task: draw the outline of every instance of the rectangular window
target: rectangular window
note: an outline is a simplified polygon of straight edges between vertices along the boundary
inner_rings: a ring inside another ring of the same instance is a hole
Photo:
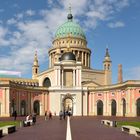
[[[68,87],[72,87],[73,85],[73,71],[71,70],[64,70],[64,86]]]

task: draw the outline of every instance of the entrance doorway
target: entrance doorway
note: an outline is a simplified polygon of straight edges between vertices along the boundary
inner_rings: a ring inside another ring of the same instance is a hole
[[[63,105],[63,109],[66,111],[71,111],[72,113],[73,107],[73,103],[72,99],[68,98],[67,97],[64,101]]]
[[[140,97],[138,100],[137,98],[136,106],[137,112],[137,116],[140,116]]]
[[[122,102],[123,109],[122,107],[123,111],[122,109],[123,113],[122,115],[125,116],[126,112],[126,101],[123,97]]]
[[[70,112],[72,116],[74,112],[75,114],[74,110],[75,111],[74,103],[74,99],[72,95],[68,93],[69,94],[64,95],[62,98],[62,102],[61,106],[62,104],[61,109],[62,111],[69,112]]]
[[[100,99],[97,103],[97,115],[103,115],[103,103]]]
[[[111,105],[111,114],[112,116],[116,116],[116,101],[114,100],[112,100]]]
[[[34,111],[34,114],[35,112],[38,116],[40,113],[40,104],[38,100],[34,101],[33,107]]]
[[[21,103],[21,114],[22,116],[26,115],[26,104],[25,100],[22,100]]]

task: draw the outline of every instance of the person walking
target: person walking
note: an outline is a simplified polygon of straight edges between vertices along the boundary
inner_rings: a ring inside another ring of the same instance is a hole
[[[16,109],[13,114],[14,118],[15,121],[17,117],[17,114]]]
[[[63,112],[63,118],[65,121],[66,114],[65,109]]]
[[[37,123],[36,122],[36,114],[34,112],[32,116],[33,124]]]
[[[45,120],[47,120],[47,111],[45,111]]]
[[[59,119],[62,120],[63,114],[62,109],[59,113]]]
[[[52,114],[50,110],[49,113],[49,120],[52,119]]]

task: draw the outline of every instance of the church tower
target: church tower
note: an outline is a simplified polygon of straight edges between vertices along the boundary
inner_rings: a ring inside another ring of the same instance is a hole
[[[37,74],[38,76],[39,70],[39,66],[38,62],[37,51],[35,53],[34,60],[32,68],[32,79],[36,79]]]
[[[112,82],[111,78],[112,80],[112,72],[111,67],[112,61],[111,61],[109,53],[108,48],[106,48],[106,52],[105,57],[103,63],[103,65],[105,73],[104,81],[104,85],[110,85]]]

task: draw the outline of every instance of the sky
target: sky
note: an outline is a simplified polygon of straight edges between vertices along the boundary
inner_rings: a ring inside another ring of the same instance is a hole
[[[48,49],[52,46],[52,42],[54,38],[56,31],[60,25],[67,21],[67,17],[69,5],[71,5],[72,13],[74,17],[74,21],[80,24],[85,33],[87,39],[88,45],[92,52],[91,59],[91,67],[95,69],[103,69],[103,63],[106,48],[108,47],[110,55],[112,62],[112,77],[113,83],[117,83],[118,64],[122,64],[123,70],[123,80],[140,80],[140,23],[140,0],[78,0],[80,1],[72,0],[5,0],[0,0],[0,70],[4,70],[17,71],[21,72],[23,78],[31,78],[32,74],[32,67],[34,56],[35,51],[38,51],[38,56],[40,68],[40,72],[47,70],[48,66]]]

